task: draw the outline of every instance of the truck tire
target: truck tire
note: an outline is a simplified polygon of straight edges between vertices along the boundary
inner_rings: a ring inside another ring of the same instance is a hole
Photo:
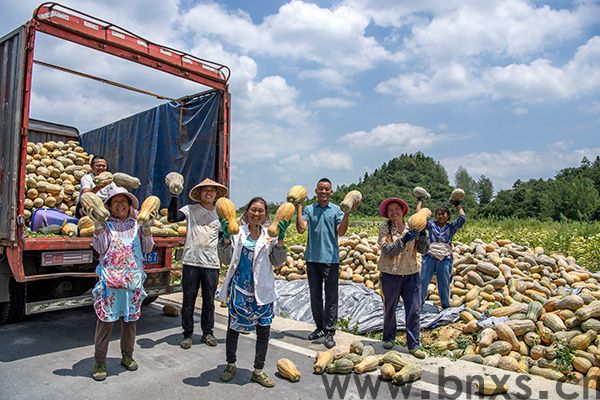
[[[143,306],[150,304],[157,300],[159,296],[155,296],[157,295],[153,296],[149,296],[144,299],[142,303]]]
[[[25,316],[26,296],[26,283],[20,283],[11,278],[9,284],[9,293],[10,301],[6,302],[0,303],[0,324],[14,323],[20,321]]]

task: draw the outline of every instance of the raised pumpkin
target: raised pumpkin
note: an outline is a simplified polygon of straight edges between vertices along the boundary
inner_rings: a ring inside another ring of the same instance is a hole
[[[143,225],[149,222],[154,216],[158,215],[158,211],[160,207],[160,199],[156,196],[148,196],[144,201],[141,206],[140,211],[137,216],[136,219],[139,224]]]
[[[276,365],[278,373],[283,377],[293,382],[297,382],[300,380],[301,376],[300,372],[292,361],[286,358],[283,358],[278,360]]]
[[[290,220],[294,214],[295,210],[294,204],[290,202],[285,202],[280,205],[273,219],[273,220],[268,229],[268,233],[270,237],[277,237],[280,232],[278,225],[280,221],[285,220]]]
[[[345,213],[348,213],[355,210],[359,206],[362,199],[362,193],[357,190],[353,190],[348,192],[344,198],[344,199],[340,205],[341,210]]]
[[[184,179],[182,175],[176,172],[172,172],[167,174],[165,178],[165,183],[167,186],[170,193],[177,195],[181,193],[183,189]]]
[[[307,197],[307,190],[304,186],[300,185],[295,185],[290,188],[287,195],[287,201],[295,205],[301,204],[305,202]]]
[[[236,217],[236,213],[234,204],[229,198],[221,197],[216,201],[215,206],[215,210],[220,218],[228,220],[228,232],[232,235],[236,235],[239,231],[239,226]]]
[[[427,222],[431,215],[431,210],[427,208],[421,208],[418,212],[412,215],[408,220],[408,229],[416,229],[421,232],[427,226]]]
[[[118,186],[130,189],[136,189],[140,187],[141,183],[139,179],[124,173],[117,172],[113,174],[113,182]]]
[[[93,183],[97,186],[106,186],[113,182],[113,174],[107,171],[101,173],[93,178]]]
[[[452,191],[450,198],[451,201],[461,201],[464,199],[465,195],[465,193],[463,189],[457,188]]]
[[[413,191],[414,196],[418,199],[427,199],[431,198],[430,194],[423,188],[418,186],[414,188]]]
[[[110,215],[108,211],[105,207],[102,199],[95,194],[91,192],[86,192],[81,195],[81,204],[85,214],[91,217],[96,220],[101,221],[105,221]]]

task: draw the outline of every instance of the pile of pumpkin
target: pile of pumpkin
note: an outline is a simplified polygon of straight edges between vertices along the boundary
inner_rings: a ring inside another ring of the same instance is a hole
[[[355,340],[346,348],[339,346],[316,354],[313,367],[313,374],[348,374],[352,373],[359,374],[369,373],[379,370],[379,375],[382,380],[391,381],[395,384],[402,385],[421,379],[423,369],[420,365],[413,363],[399,352],[392,349],[382,354],[377,354],[373,346],[363,344],[360,340]],[[301,373],[291,360],[283,358],[277,361],[277,372],[283,377],[293,382],[298,382],[301,378]],[[487,379],[477,385],[478,392],[487,395],[503,393],[507,392],[508,388],[506,384],[498,384],[492,380]]]
[[[61,142],[50,141],[43,143],[28,143],[25,169],[26,173],[25,180],[24,216],[26,225],[30,225],[32,213],[37,209],[46,208],[52,208],[60,210],[69,216],[73,216],[79,196],[81,178],[92,171],[90,163],[92,155],[87,153],[76,141]],[[163,207],[152,223],[152,235],[161,237],[170,236],[186,236],[186,231],[185,221],[178,223],[168,223],[167,218],[167,209]],[[118,185],[130,189],[137,189],[140,185],[140,181],[136,178],[123,173],[116,173],[104,172],[93,179],[97,183],[109,184],[113,182]],[[84,217],[79,220],[78,224],[67,223],[55,232],[68,236],[92,236],[94,229],[92,219]],[[88,202],[89,207],[104,208],[101,200],[94,198]],[[154,196],[150,196],[154,202],[159,199]]]
[[[28,143],[25,170],[25,184],[24,215],[27,226],[29,225],[32,213],[36,209],[45,207],[50,208],[55,208],[70,216],[74,215],[75,208],[79,194],[80,186],[80,179],[86,174],[92,172],[89,163],[91,157],[76,141],[60,142],[50,141],[45,143]]]
[[[600,378],[600,322],[600,287],[598,283],[598,276],[577,265],[574,258],[561,255],[546,256],[542,248],[531,249],[503,240],[487,244],[478,240],[469,245],[459,244],[454,247],[454,274],[451,287],[451,307],[466,306],[461,314],[461,331],[476,338],[473,344],[458,352],[464,359],[517,372],[526,372],[556,380],[578,382],[596,388],[596,379]],[[440,299],[433,284],[428,287],[429,299],[435,301]],[[451,350],[456,349],[456,343],[449,342],[438,344]],[[489,320],[489,326],[479,322],[489,317],[497,317]]]
[[[340,279],[360,283],[364,283],[367,287],[375,290],[380,294],[380,273],[377,267],[377,261],[381,253],[376,237],[369,237],[367,233],[363,232],[339,239],[339,246],[340,270]],[[304,257],[305,246],[301,245],[290,245],[286,263],[281,266],[274,268],[276,275],[279,279],[295,280],[307,278]]]
[[[454,247],[454,262],[451,289],[451,307],[465,307],[460,314],[461,320],[452,326],[471,339],[473,343],[463,348],[453,339],[435,342],[437,349],[453,357],[517,372],[525,372],[556,380],[578,382],[595,388],[595,379],[600,377],[600,277],[577,265],[575,258],[561,255],[545,255],[542,248],[531,249],[502,239],[490,244],[477,239],[469,245],[457,243]],[[362,233],[340,239],[340,279],[349,279],[379,290],[379,273],[376,267],[379,251],[375,238]],[[290,246],[287,263],[282,267],[274,269],[281,278],[292,280],[306,278],[303,256],[304,246]],[[428,288],[428,300],[440,306],[435,278]],[[488,325],[482,322],[491,317],[497,318],[487,320]]]

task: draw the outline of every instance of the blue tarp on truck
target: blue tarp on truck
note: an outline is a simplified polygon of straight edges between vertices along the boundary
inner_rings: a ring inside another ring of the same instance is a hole
[[[190,202],[187,195],[193,186],[205,178],[220,180],[219,175],[223,142],[223,123],[222,119],[223,93],[218,90],[212,90],[198,95],[183,102],[170,102],[142,112],[110,124],[81,134],[80,141],[83,148],[90,154],[102,155],[107,159],[109,172],[125,172],[138,178],[141,183],[140,188],[132,191],[141,201],[151,195],[159,196],[164,207],[169,203],[170,195],[163,180],[169,172],[176,171],[184,176],[185,184],[180,201],[180,206]]]

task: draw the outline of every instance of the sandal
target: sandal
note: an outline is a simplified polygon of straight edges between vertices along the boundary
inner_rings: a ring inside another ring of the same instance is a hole
[[[253,372],[251,379],[252,381],[256,382],[265,387],[271,388],[275,386],[275,382],[264,372],[262,371],[258,373],[257,372]]]
[[[92,376],[95,381],[102,381],[106,379],[107,375],[106,364],[102,364],[96,363],[94,367]]]
[[[227,364],[227,365],[222,373],[220,377],[220,380],[224,382],[228,382],[232,380],[234,376],[236,371],[236,367],[235,364]]]

